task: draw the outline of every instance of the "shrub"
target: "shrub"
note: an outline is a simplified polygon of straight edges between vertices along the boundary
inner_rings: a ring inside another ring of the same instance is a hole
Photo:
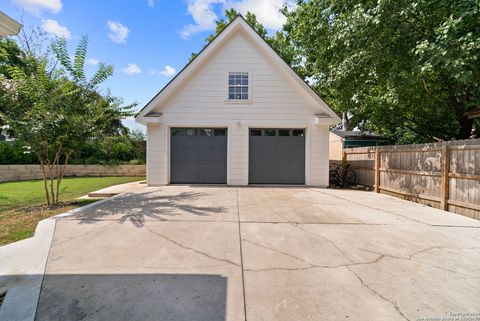
[[[134,132],[127,135],[121,135],[105,137],[89,141],[78,148],[70,157],[69,164],[76,165],[92,165],[97,164],[106,165],[129,164],[145,164],[146,156],[146,144],[144,136],[141,132]],[[0,142],[0,164],[38,164],[36,155],[29,150],[29,148],[18,141],[8,142]]]
[[[35,153],[31,152],[29,148],[18,141],[9,142],[5,141],[0,142],[0,164],[38,164]]]

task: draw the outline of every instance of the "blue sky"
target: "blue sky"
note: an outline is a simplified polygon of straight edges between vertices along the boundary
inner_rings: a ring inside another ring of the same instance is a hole
[[[278,11],[286,0],[98,0],[0,0],[1,10],[19,21],[23,14],[23,22],[26,27],[38,24],[53,37],[61,36],[68,39],[72,51],[82,35],[88,35],[89,41],[87,72],[93,73],[99,61],[114,65],[115,71],[114,75],[102,85],[102,89],[109,88],[114,96],[122,97],[125,103],[138,102],[137,109],[141,109],[187,62],[192,52],[198,52],[205,44],[205,39],[214,29],[216,19],[222,17],[225,9],[232,7],[244,14],[248,9],[256,14],[259,21],[265,25],[270,32],[281,28],[284,18]],[[131,128],[138,128],[144,130],[143,126],[135,123],[133,119],[126,119],[125,124]]]

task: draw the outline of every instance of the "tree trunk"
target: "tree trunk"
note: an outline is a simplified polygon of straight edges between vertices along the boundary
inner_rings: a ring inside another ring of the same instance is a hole
[[[55,202],[55,197],[54,180],[53,165],[49,164],[48,163],[48,167],[50,175],[49,180],[50,178],[50,188],[51,198],[52,202],[50,203],[54,204]]]
[[[57,187],[56,194],[56,200],[58,203],[60,192],[60,186],[63,179],[64,175],[68,162],[70,154],[71,153],[69,153],[65,155],[65,159],[64,164],[60,167],[60,171],[58,172],[57,170],[57,184],[56,189]],[[58,167],[58,164],[57,165]]]
[[[463,116],[459,123],[460,123],[460,130],[456,137],[456,138],[460,140],[469,139],[471,138],[474,120],[472,119],[468,119],[468,117]]]
[[[45,165],[43,161],[44,160],[40,160],[42,173],[43,174],[44,186],[45,194],[47,202],[48,207],[49,206],[51,205],[51,201],[48,189],[47,178],[45,170]]]
[[[343,131],[347,131],[350,130],[350,121],[348,117],[348,113],[346,112],[342,112],[342,129]]]

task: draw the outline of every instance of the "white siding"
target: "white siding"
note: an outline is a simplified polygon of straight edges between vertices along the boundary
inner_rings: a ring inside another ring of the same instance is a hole
[[[234,124],[229,127],[229,167],[228,165],[229,173],[229,179],[227,183],[230,185],[248,185],[248,161],[249,137],[248,126]]]
[[[168,161],[169,157],[167,135],[167,126],[160,124],[154,124],[152,123],[147,126],[147,165],[146,169],[147,173],[147,181],[148,185],[163,185],[168,184]]]
[[[305,128],[307,133],[307,185],[328,185],[328,126],[315,125],[315,113],[319,111],[317,103],[305,90],[275,64],[267,54],[253,42],[243,30],[239,29],[197,70],[190,75],[188,80],[170,98],[155,109],[162,112],[162,125],[148,125],[148,146],[148,177],[149,184],[165,184],[169,182],[168,145],[169,126],[191,126],[204,127],[215,126],[228,127],[229,142],[228,159],[228,185],[248,185],[248,129],[252,127],[264,127]],[[228,88],[228,72],[250,72],[250,103],[227,103]]]
[[[328,186],[329,182],[329,159],[328,155],[329,149],[328,139],[329,135],[329,127],[327,126],[311,125],[309,132],[310,136],[309,136],[310,164],[309,168],[310,172],[309,175],[310,181],[307,180],[307,184],[313,186]]]

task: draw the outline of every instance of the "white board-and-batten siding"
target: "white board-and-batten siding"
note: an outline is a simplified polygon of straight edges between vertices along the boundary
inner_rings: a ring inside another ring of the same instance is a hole
[[[229,37],[200,67],[191,74],[186,82],[176,90],[175,94],[155,109],[162,113],[160,123],[147,123],[147,179],[149,185],[164,185],[169,183],[169,145],[171,127],[228,127],[227,185],[248,185],[248,170],[249,128],[304,128],[306,132],[306,184],[316,186],[328,186],[328,143],[329,125],[317,125],[315,114],[318,110],[315,100],[287,74],[253,41],[240,29]],[[249,89],[250,101],[245,103],[232,103],[227,101],[228,91],[228,72],[249,72]]]

